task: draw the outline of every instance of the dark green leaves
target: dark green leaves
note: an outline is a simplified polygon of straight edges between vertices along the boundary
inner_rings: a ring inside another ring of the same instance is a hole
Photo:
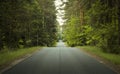
[[[56,18],[55,15],[55,11],[54,2],[49,0],[11,0],[7,1],[3,0],[4,1],[0,1],[0,9],[1,7],[0,14],[0,49],[7,48],[13,49],[22,47],[37,46],[37,45],[44,46],[50,46],[54,45],[54,44],[56,40],[55,29],[56,27],[55,22]]]

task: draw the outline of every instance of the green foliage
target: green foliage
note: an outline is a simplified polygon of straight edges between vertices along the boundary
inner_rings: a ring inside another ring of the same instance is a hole
[[[75,1],[70,0],[66,7],[66,18],[68,19],[64,28],[64,36],[68,44],[68,45],[72,46],[85,45],[90,45],[102,47],[103,51],[113,53],[120,53],[120,21],[119,23],[120,17],[119,19],[120,15],[120,8],[119,10],[120,5],[117,3],[120,1],[116,0],[112,1],[113,0],[103,0],[105,1],[99,0],[94,0],[96,1],[90,0],[91,1],[83,0],[73,0]]]
[[[53,31],[53,29],[56,30],[56,26],[55,23],[56,19],[55,14],[55,8],[53,0],[49,1],[50,0],[27,0],[21,1],[23,0],[18,0],[12,1],[14,0],[5,1],[7,0],[3,0],[1,1],[0,2],[0,7],[2,10],[0,12],[0,45],[0,49],[8,48],[13,49],[20,48],[22,45],[22,47],[39,46],[37,45],[44,46],[53,46],[56,41],[56,31]]]

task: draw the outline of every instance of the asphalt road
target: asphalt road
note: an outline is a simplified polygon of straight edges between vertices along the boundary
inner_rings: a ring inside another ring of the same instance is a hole
[[[117,74],[109,68],[104,65],[98,61],[88,55],[82,51],[76,48],[66,47],[65,46],[63,42],[59,42],[57,46],[58,47],[46,47],[39,51],[29,58],[16,65],[12,68],[4,72],[3,74]]]

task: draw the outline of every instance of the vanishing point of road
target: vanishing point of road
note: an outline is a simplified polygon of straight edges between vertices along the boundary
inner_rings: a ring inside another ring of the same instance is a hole
[[[21,62],[10,69],[4,72],[3,74],[118,74],[116,73],[112,70],[103,64],[91,57],[79,49],[70,47],[66,47],[62,41],[58,42],[58,43],[57,47],[46,47],[39,51],[34,54],[30,57]]]

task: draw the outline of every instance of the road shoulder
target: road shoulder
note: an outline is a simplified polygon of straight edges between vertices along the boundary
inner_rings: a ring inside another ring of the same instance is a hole
[[[78,47],[76,48],[78,48],[89,55],[90,56],[94,58],[100,62],[101,63],[112,69],[114,71],[118,73],[119,74],[120,74],[120,65],[113,64],[113,63],[95,54],[82,48]]]
[[[35,54],[36,52],[40,51],[40,49],[43,49],[41,48],[36,50],[32,52],[27,54],[20,57],[19,57],[13,61],[5,65],[4,66],[0,71],[0,74],[1,74],[11,68],[23,61],[28,58]]]

